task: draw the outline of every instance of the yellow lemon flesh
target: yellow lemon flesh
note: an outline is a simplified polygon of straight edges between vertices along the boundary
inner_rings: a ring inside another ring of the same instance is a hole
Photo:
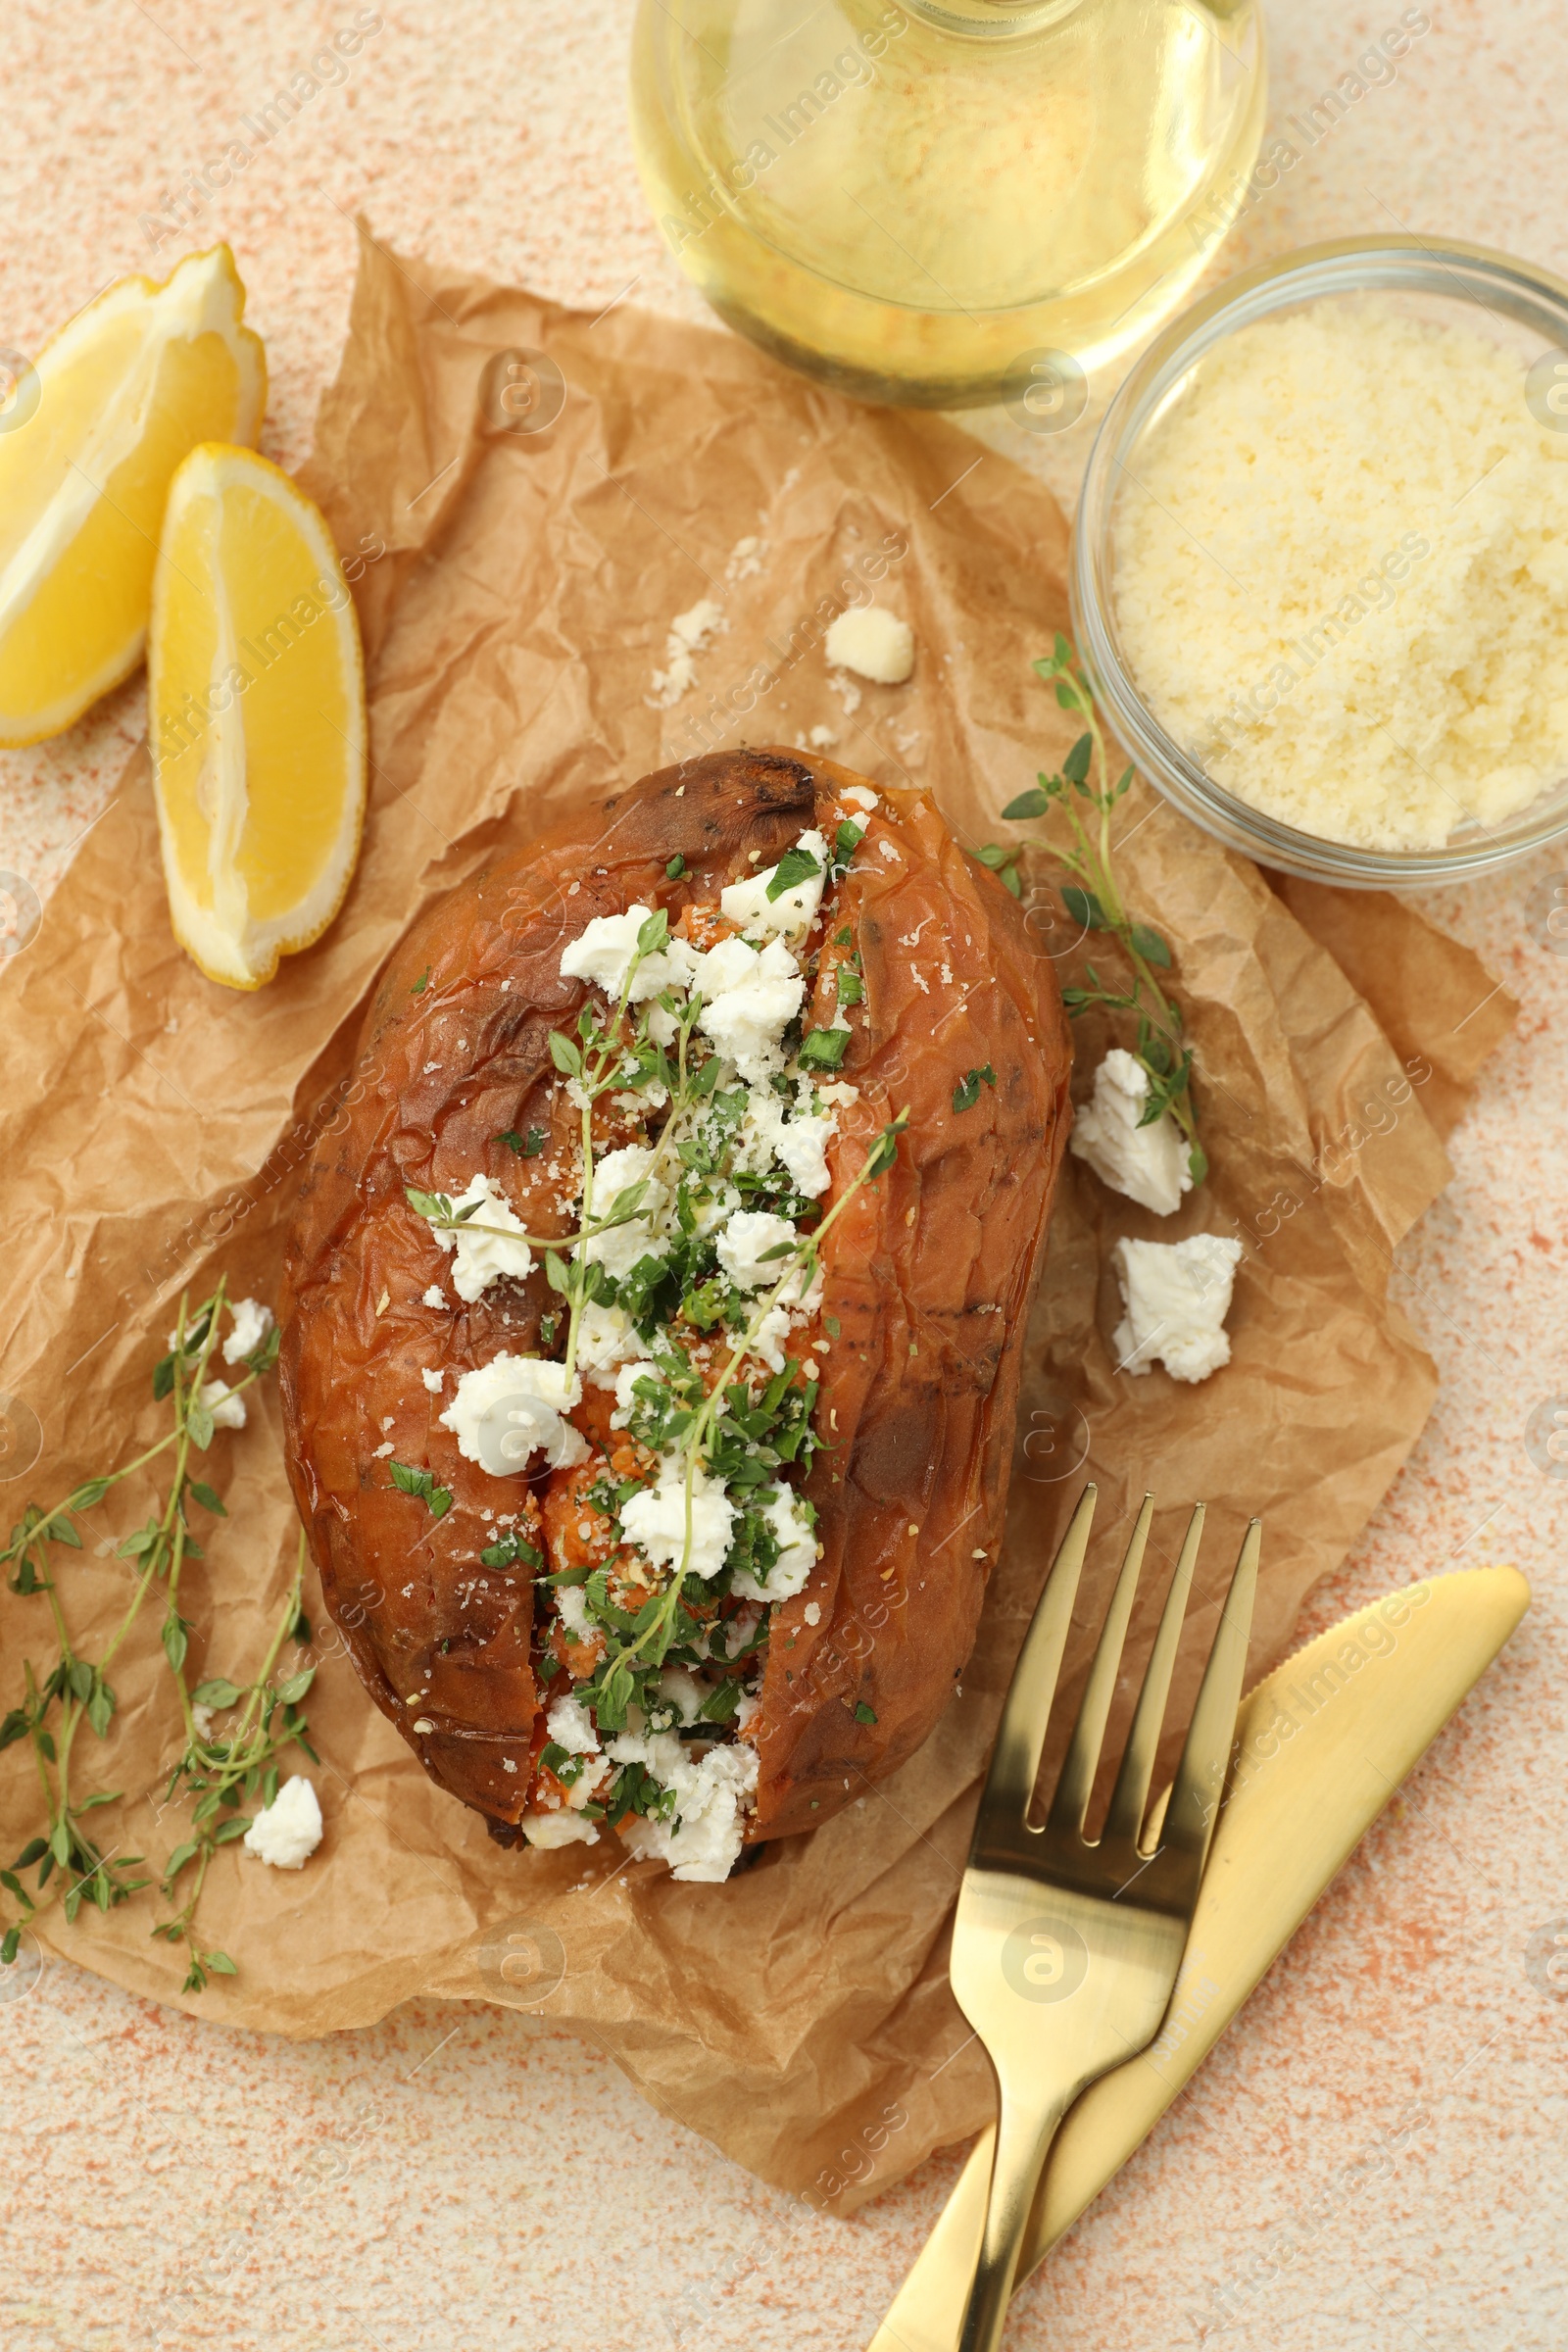
[[[166,877],[174,935],[210,979],[254,989],[272,977],[280,956],[300,951],[321,935],[343,903],[358,852],[366,795],[367,744],[362,657],[354,607],[328,527],[319,512],[277,467],[249,450],[208,444],[193,450],[173,475],[158,559],[149,652],[149,731]]]
[[[246,296],[227,246],[184,260],[161,286],[139,276],[121,280],[75,317],[15,379],[0,417],[0,745],[19,746],[61,732],[137,664],[145,646],[157,548],[171,479],[183,457],[204,439],[254,442],[266,406],[266,368],[262,340],[240,323]]]

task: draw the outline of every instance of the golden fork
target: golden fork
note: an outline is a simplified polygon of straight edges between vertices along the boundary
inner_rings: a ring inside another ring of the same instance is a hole
[[[1260,1522],[1250,1522],[1215,1634],[1156,1847],[1145,1850],[1150,1786],[1203,1522],[1203,1505],[1194,1510],[1166,1599],[1101,1838],[1091,1844],[1083,1831],[1154,1505],[1147,1494],[1124,1558],[1046,1821],[1032,1822],[1028,1812],[1098,1495],[1088,1485],[1062,1542],[1027,1636],[1004,1707],[958,1899],[950,1968],[955,1996],[992,2059],[1000,2085],[1000,2113],[982,2247],[964,2308],[957,2352],[998,2352],[1027,2222],[1054,2129],[1087,2084],[1150,2044],[1175,1987],[1228,1764],[1244,1675],[1260,1545]],[[900,2316],[901,2294],[875,2342],[934,2344],[931,2307]]]

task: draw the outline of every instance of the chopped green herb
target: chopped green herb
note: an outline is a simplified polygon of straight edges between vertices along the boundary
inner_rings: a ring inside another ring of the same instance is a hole
[[[876,1713],[865,1701],[857,1703],[855,1710],[855,1719],[862,1725],[875,1725],[878,1720]]]
[[[988,1063],[977,1068],[971,1068],[954,1091],[952,1100],[955,1112],[965,1112],[978,1102],[982,1082],[995,1089],[997,1082],[993,1066]]]
[[[517,1156],[525,1158],[536,1156],[541,1152],[548,1139],[547,1131],[539,1127],[531,1127],[524,1136],[514,1130],[502,1131],[496,1140],[504,1144]]]
[[[815,1029],[803,1041],[798,1057],[801,1067],[838,1069],[842,1066],[846,1051],[852,1034],[848,1028],[832,1027]]]
[[[424,992],[430,978],[430,968],[426,967],[411,988],[410,995],[418,996]]]
[[[677,853],[667,861],[665,869],[666,878],[677,880],[684,877],[687,869],[683,854]]]
[[[485,1567],[502,1568],[514,1565],[521,1565],[534,1572],[544,1566],[544,1555],[513,1530],[509,1530],[478,1553],[480,1561]]]
[[[425,1501],[433,1517],[439,1519],[450,1509],[453,1499],[451,1492],[436,1483],[431,1472],[393,1461],[388,1462],[394,1486],[401,1492]]]
[[[768,902],[776,902],[785,892],[794,889],[822,872],[822,865],[811,853],[798,846],[789,850],[779,861],[765,890]]]

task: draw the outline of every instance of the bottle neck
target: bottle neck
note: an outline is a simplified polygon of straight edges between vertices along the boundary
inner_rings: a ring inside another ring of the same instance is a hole
[[[899,0],[912,16],[943,30],[977,38],[1015,38],[1053,26],[1080,11],[1089,0]]]

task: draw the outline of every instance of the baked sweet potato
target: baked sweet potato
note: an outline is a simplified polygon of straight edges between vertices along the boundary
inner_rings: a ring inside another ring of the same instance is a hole
[[[881,793],[828,760],[772,749],[714,755],[649,777],[521,854],[497,858],[416,926],[391,959],[368,1014],[349,1102],[310,1169],[285,1266],[281,1366],[290,1471],[330,1609],[369,1691],[440,1785],[486,1815],[497,1835],[545,1843],[620,1832],[693,1878],[721,1878],[739,1845],[814,1827],[907,1757],[931,1730],[968,1654],[1003,1523],[1026,1310],[1068,1124],[1069,1043],[1054,975],[1004,888],[963,854],[925,795]]]

